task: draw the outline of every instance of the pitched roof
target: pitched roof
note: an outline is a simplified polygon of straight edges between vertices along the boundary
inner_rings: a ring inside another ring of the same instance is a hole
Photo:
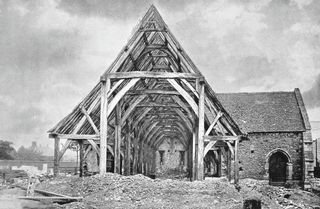
[[[304,123],[296,96],[295,92],[260,92],[258,93],[216,93],[217,97],[233,119],[234,119],[243,132],[278,132],[305,131]]]
[[[149,142],[153,139],[154,146],[158,145],[161,140],[170,135],[188,141],[198,114],[198,103],[200,95],[197,87],[204,85],[205,115],[205,125],[209,126],[218,114],[224,114],[219,119],[219,126],[213,127],[212,133],[220,133],[240,135],[241,131],[219,102],[210,86],[166,25],[156,8],[152,5],[135,29],[131,37],[112,64],[103,74],[100,81],[88,95],[76,106],[74,110],[49,131],[51,136],[59,134],[70,138],[81,135],[99,135],[100,123],[105,125],[104,121],[100,121],[101,115],[106,114],[108,122],[108,136],[114,136],[114,126],[120,124],[124,127],[132,123],[134,127],[139,127],[139,135],[145,134],[143,139]],[[102,104],[107,109],[106,113],[101,111]],[[101,103],[102,98],[106,99],[108,105]],[[164,134],[160,136],[156,134]]]

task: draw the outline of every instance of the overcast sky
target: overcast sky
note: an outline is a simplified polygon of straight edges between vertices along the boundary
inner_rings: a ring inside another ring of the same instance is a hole
[[[68,0],[28,0],[14,1],[0,0],[0,139],[15,141],[16,147],[21,144],[29,145],[33,139],[44,145],[53,143],[48,138],[46,132],[68,113],[89,91],[98,81],[100,76],[107,68],[127,41],[133,29],[152,3],[156,6],[169,27],[194,62],[205,76],[216,92],[291,91],[298,86],[303,93],[309,114],[310,120],[320,120],[320,0],[271,0],[190,1],[175,0],[161,1],[88,0],[84,1]]]

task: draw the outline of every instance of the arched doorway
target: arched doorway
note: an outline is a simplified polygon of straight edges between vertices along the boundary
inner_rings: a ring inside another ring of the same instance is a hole
[[[269,174],[270,182],[273,183],[277,184],[281,184],[286,182],[286,168],[288,160],[286,156],[281,152],[276,152],[270,157],[269,162]]]
[[[291,158],[288,153],[280,149],[277,149],[272,151],[267,155],[266,164],[267,172],[269,179],[269,183],[272,185],[283,185],[287,182],[292,180],[292,167]]]

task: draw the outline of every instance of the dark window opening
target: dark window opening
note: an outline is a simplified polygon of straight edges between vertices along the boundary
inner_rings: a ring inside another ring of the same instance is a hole
[[[180,165],[185,165],[185,161],[184,154],[185,156],[185,151],[180,151]]]
[[[161,165],[164,164],[164,152],[166,151],[159,151],[160,157],[160,163]]]

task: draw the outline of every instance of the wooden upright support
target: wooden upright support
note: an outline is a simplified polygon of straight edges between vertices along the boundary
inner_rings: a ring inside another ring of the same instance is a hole
[[[198,114],[198,136],[197,163],[197,180],[203,180],[204,176],[204,136],[205,132],[204,127],[205,105],[204,107],[205,91],[205,86],[203,81],[200,81],[199,91],[199,95]]]
[[[196,153],[197,155],[196,151],[197,147],[197,128],[196,125],[193,129],[192,138],[192,175],[191,179],[192,181],[196,180],[196,179],[197,171],[196,173],[197,167],[197,158]]]
[[[130,175],[131,171],[130,168],[131,148],[131,132],[130,125],[127,121],[127,125],[126,129],[127,127],[126,133],[125,144],[124,161],[124,175]]]
[[[138,158],[139,160],[138,155],[138,144],[136,143],[139,143],[135,140],[133,144],[134,144],[134,148],[133,159],[133,169],[132,173],[135,174],[139,173],[138,172]]]
[[[100,175],[104,175],[106,173],[107,161],[107,134],[108,120],[107,115],[108,103],[108,99],[107,94],[110,87],[110,81],[108,78],[105,80],[101,80],[101,102],[100,121],[100,156],[99,169]]]
[[[138,140],[140,140],[139,149],[139,153],[138,168],[138,173],[141,173],[142,175],[143,171],[143,156],[144,158],[143,153],[143,149],[144,149],[143,147],[143,143],[141,139]]]
[[[235,162],[234,160],[234,181],[235,185],[238,185],[239,177],[239,165],[238,150],[239,139],[238,138],[235,142],[234,158]]]
[[[54,143],[54,176],[58,176],[59,172],[59,160],[60,162],[59,155],[59,151],[60,139],[59,137],[55,137],[54,140],[55,140]]]
[[[83,140],[78,140],[79,146],[79,177],[82,177],[84,172],[84,151]]]
[[[231,150],[227,149],[227,175],[228,181],[231,181],[232,176],[231,175],[231,165],[232,157]]]
[[[114,173],[121,173],[121,168],[120,164],[121,164],[120,160],[121,160],[120,154],[121,136],[121,108],[120,104],[117,104],[115,111],[115,117],[116,115],[115,122],[116,122],[115,127],[114,147]]]

